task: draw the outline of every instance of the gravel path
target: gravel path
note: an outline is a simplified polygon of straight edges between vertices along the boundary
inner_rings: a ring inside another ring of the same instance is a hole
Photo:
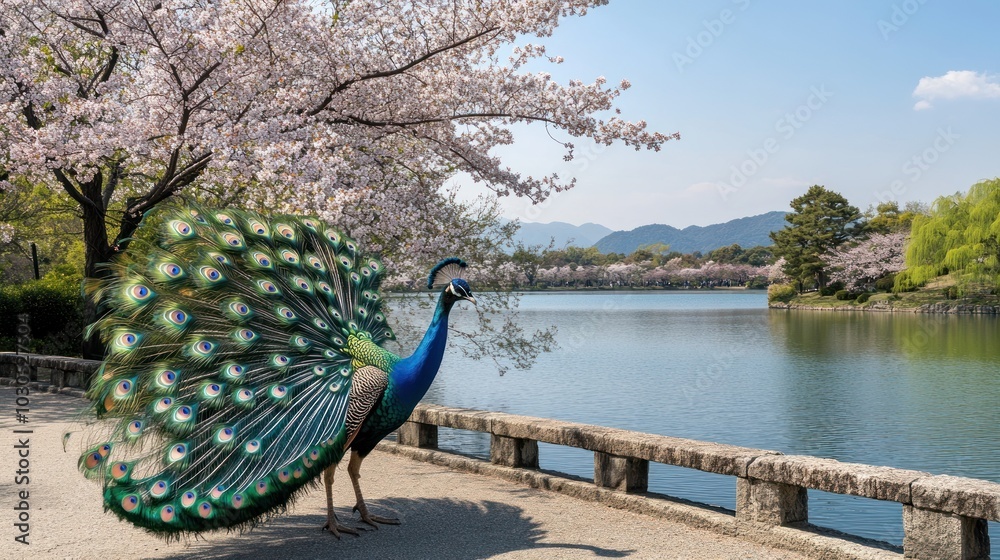
[[[325,500],[321,487],[302,498],[289,513],[247,534],[216,533],[185,541],[166,543],[103,512],[98,484],[85,480],[76,469],[81,437],[71,437],[64,453],[61,440],[64,431],[78,429],[75,421],[83,401],[75,397],[32,392],[26,425],[15,423],[14,389],[0,386],[0,525],[3,529],[0,558],[62,559],[167,558],[235,558],[464,559],[622,558],[639,559],[802,559],[803,555],[769,549],[745,541],[548,492],[513,485],[497,479],[461,473],[376,451],[367,459],[362,470],[362,486],[372,513],[400,516],[403,524],[338,539],[320,529],[325,520]],[[334,497],[340,519],[348,518],[354,497],[345,471],[338,471]],[[18,491],[29,491],[29,546],[16,542]],[[18,440],[29,437],[29,484],[16,484]],[[32,434],[15,434],[15,429],[31,429]]]

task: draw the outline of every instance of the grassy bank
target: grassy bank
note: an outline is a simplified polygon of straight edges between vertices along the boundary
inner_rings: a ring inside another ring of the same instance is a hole
[[[788,303],[772,302],[768,305],[774,308],[829,310],[847,311],[852,310],[930,312],[990,312],[987,307],[993,307],[995,313],[1000,305],[1000,296],[992,293],[986,288],[967,295],[957,297],[949,297],[949,292],[954,296],[955,281],[949,277],[942,277],[913,292],[891,293],[875,293],[869,295],[867,300],[860,304],[857,299],[841,300],[832,295],[823,297],[817,291],[796,295]]]

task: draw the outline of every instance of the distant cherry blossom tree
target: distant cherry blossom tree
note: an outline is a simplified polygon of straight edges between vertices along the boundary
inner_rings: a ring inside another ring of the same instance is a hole
[[[888,275],[897,273],[905,268],[904,249],[908,234],[901,232],[872,234],[868,239],[856,244],[838,247],[835,251],[826,255],[823,261],[832,269],[830,280],[843,282],[848,289],[866,290],[871,288],[875,281]]]

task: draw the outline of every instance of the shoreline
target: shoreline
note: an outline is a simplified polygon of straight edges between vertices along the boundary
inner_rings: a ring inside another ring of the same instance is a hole
[[[830,306],[820,306],[796,303],[768,302],[768,309],[848,312],[903,313],[971,315],[1000,315],[1000,305],[989,305],[954,302],[941,302],[925,304],[918,306],[893,306],[892,302],[882,301],[876,301],[863,304],[850,304]]]

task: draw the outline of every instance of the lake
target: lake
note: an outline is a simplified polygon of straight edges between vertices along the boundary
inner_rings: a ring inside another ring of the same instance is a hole
[[[558,326],[559,350],[541,356],[532,369],[499,375],[493,363],[464,358],[458,350],[450,350],[425,402],[552,418],[848,461],[983,478],[1000,482],[1000,374],[1000,327],[995,317],[768,310],[764,292],[707,291],[703,292],[615,292],[529,293],[522,296],[520,324],[530,329]],[[902,544],[901,505],[810,490],[810,522],[869,538]],[[649,491],[735,509],[735,478],[651,463]],[[593,453],[540,443],[540,467],[592,479]],[[489,442],[487,435],[441,429],[441,446],[487,457]],[[458,307],[452,314],[452,324],[476,322],[475,313]],[[998,524],[991,524],[991,534],[1000,535]]]

